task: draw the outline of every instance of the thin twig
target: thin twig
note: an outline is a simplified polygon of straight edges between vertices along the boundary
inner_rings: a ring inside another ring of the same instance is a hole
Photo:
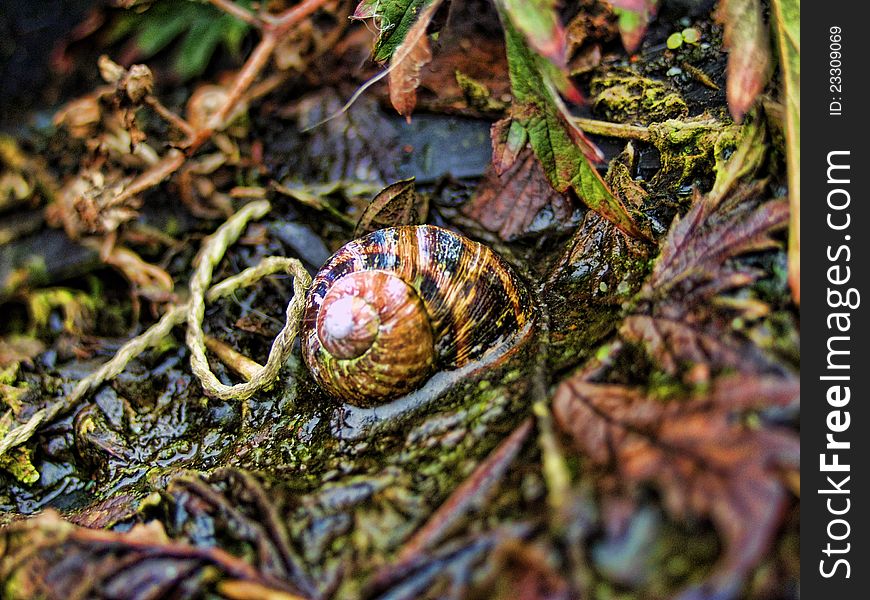
[[[577,117],[575,117],[573,122],[586,133],[607,137],[611,137],[625,139],[632,139],[642,141],[649,141],[653,138],[649,129],[645,127],[622,124]]]
[[[263,28],[263,23],[259,17],[246,9],[240,6],[231,0],[209,0],[213,5],[222,11],[233,16],[246,23],[259,29]]]
[[[162,118],[168,123],[183,133],[187,138],[191,138],[195,133],[193,127],[184,119],[162,104],[158,98],[153,95],[148,95],[145,99],[145,103],[157,113]]]

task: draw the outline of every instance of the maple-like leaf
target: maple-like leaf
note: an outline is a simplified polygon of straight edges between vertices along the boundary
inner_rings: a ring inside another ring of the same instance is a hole
[[[709,517],[724,540],[725,547],[714,575],[701,587],[707,593],[719,593],[727,597],[736,592],[746,575],[760,560],[768,549],[789,497],[781,472],[798,470],[799,466],[799,439],[793,431],[771,427],[751,427],[734,418],[741,410],[762,408],[772,403],[758,393],[765,385],[717,387],[708,395],[665,402],[640,388],[586,381],[587,374],[583,373],[561,383],[552,402],[554,416],[559,427],[570,436],[577,450],[601,466],[612,466],[629,485],[652,483],[661,491],[665,508],[677,519]],[[687,597],[706,597],[695,589]]]
[[[763,19],[759,0],[720,0],[718,17],[724,24],[724,43],[729,52],[727,72],[726,95],[730,111],[735,121],[740,122],[763,90],[770,78],[772,67],[768,26]]]
[[[775,363],[754,346],[713,324],[701,323],[678,310],[676,315],[670,317],[659,314],[655,316],[641,315],[632,315],[625,318],[619,329],[621,339],[641,344],[662,370],[672,376],[677,375],[684,366],[702,365],[706,371],[718,371],[732,370],[742,373],[762,373],[776,370]]]
[[[500,238],[507,241],[515,239],[527,233],[535,218],[542,209],[548,205],[552,207],[557,219],[566,219],[570,217],[572,210],[570,201],[551,187],[539,162],[527,145],[512,165],[500,175],[494,167],[487,173],[479,186],[473,200],[463,206],[462,212],[474,219],[490,231],[497,232]]]
[[[609,0],[618,18],[617,23],[624,48],[630,53],[634,53],[640,45],[650,19],[656,15],[658,0]]]

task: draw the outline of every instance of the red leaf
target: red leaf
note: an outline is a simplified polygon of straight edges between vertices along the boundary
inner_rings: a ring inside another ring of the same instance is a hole
[[[409,122],[411,114],[416,104],[416,91],[420,84],[421,68],[431,61],[432,55],[427,36],[426,31],[431,20],[443,0],[435,0],[421,12],[417,20],[409,30],[405,38],[395,51],[391,59],[389,80],[390,96],[391,102],[399,114],[406,117]]]
[[[763,20],[759,0],[721,0],[718,16],[724,24],[724,43],[730,52],[728,60],[726,93],[730,111],[735,121],[740,122],[768,82],[772,67],[768,26]]]
[[[552,206],[557,218],[567,219],[571,216],[572,208],[569,200],[554,190],[530,148],[526,147],[512,166],[501,174],[494,168],[488,172],[478,189],[473,201],[463,207],[463,213],[476,220],[489,231],[497,232],[502,240],[511,240],[526,234],[535,218],[541,210],[548,205]]]
[[[719,396],[714,393],[703,398],[667,402],[647,395],[643,390],[620,385],[590,383],[581,374],[562,383],[557,390],[552,408],[558,426],[569,435],[577,449],[599,465],[611,465],[625,481],[634,484],[652,482],[662,491],[665,508],[676,518],[709,517],[724,540],[725,547],[717,569],[707,586],[717,590],[732,590],[761,559],[769,547],[788,500],[788,493],[779,471],[799,469],[799,439],[793,432],[782,429],[757,429],[743,425],[732,417],[733,406],[742,404],[729,395]],[[766,404],[765,398],[756,396],[751,401],[756,406]],[[757,385],[745,388],[755,394],[765,387]],[[742,403],[748,404],[749,397],[744,393]]]

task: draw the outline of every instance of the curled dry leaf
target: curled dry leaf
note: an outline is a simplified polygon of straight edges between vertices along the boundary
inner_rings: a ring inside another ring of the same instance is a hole
[[[389,78],[390,96],[391,102],[399,114],[406,117],[409,122],[411,114],[416,104],[416,91],[420,83],[420,69],[431,61],[432,55],[427,36],[426,31],[432,18],[443,0],[434,0],[420,14],[418,18],[392,56],[389,69],[390,73]]]
[[[64,185],[56,202],[46,208],[47,221],[54,226],[62,225],[68,236],[76,240],[84,234],[103,234],[115,231],[120,224],[137,217],[141,201],[136,195],[126,197],[122,194],[133,178],[124,175],[118,170],[85,169]]]
[[[405,225],[414,225],[424,223],[428,210],[428,200],[415,194],[415,178],[411,178],[398,181],[391,184],[378,193],[364,210],[354,230],[354,237],[360,237],[365,234],[382,228]]]
[[[789,494],[781,472],[799,469],[800,450],[798,435],[787,429],[750,427],[733,418],[736,411],[751,408],[759,408],[782,401],[757,394],[768,384],[714,387],[713,393],[700,397],[665,402],[640,388],[586,381],[583,373],[562,383],[555,393],[553,411],[557,424],[571,439],[577,450],[597,464],[614,468],[625,482],[634,485],[650,481],[661,491],[665,507],[677,519],[709,517],[724,540],[725,547],[715,572],[702,588],[711,592],[734,593],[750,570],[758,563],[768,549],[788,501]]]

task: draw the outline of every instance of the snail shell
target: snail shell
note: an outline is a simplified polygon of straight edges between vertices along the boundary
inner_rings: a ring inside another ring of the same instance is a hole
[[[373,406],[415,389],[437,370],[459,368],[508,340],[532,318],[530,293],[506,262],[487,247],[435,225],[395,227],[379,230],[346,244],[333,255],[315,277],[307,297],[302,326],[302,348],[304,360],[319,385],[334,396],[357,406]]]

